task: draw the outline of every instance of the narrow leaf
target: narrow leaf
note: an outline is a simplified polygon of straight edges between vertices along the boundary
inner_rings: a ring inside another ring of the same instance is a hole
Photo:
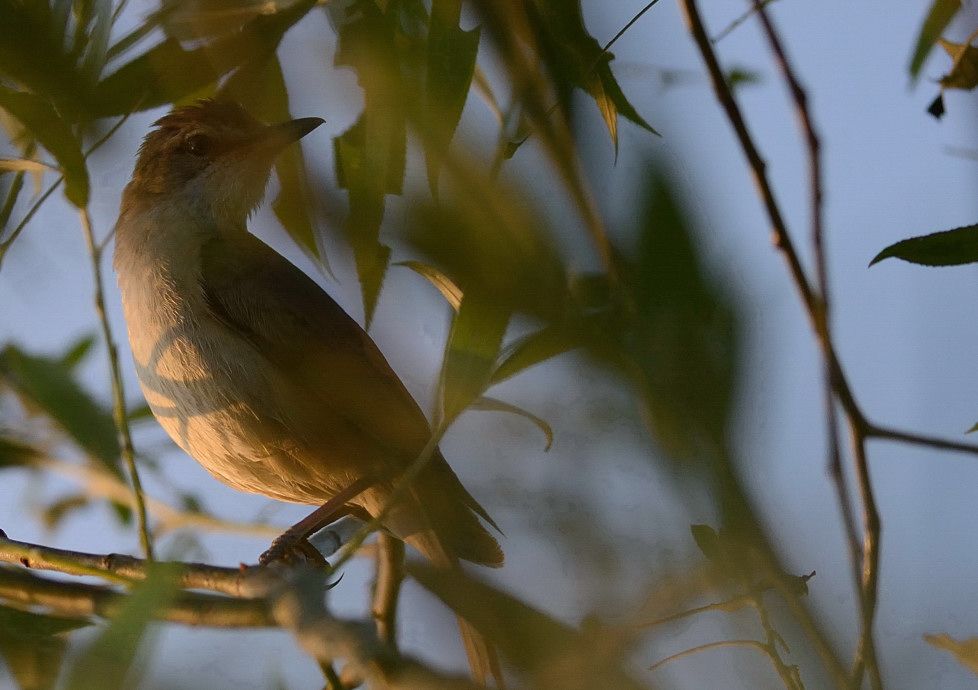
[[[934,0],[926,18],[921,27],[908,69],[913,83],[919,78],[919,74],[926,58],[937,41],[961,8],[961,0]]]
[[[458,26],[458,13],[443,10],[442,5],[458,5],[457,0],[433,0],[427,47],[426,101],[425,105],[427,114],[425,148],[429,186],[434,197],[438,197],[438,178],[443,161],[461,117],[474,74],[479,44],[479,30],[464,31]]]
[[[435,286],[454,310],[458,311],[462,300],[463,294],[460,288],[445,274],[429,264],[418,261],[405,261],[395,263],[396,266],[403,266],[409,268],[428,280],[431,284]]]
[[[553,432],[551,427],[546,421],[522,408],[488,396],[482,396],[469,405],[470,410],[492,411],[510,413],[524,418],[530,421],[540,429],[544,434],[546,438],[546,442],[545,451],[549,451],[553,441]]]
[[[449,423],[469,405],[482,395],[490,383],[491,376],[511,314],[510,306],[502,300],[479,296],[477,292],[471,290],[465,293],[452,325],[448,340],[440,378],[439,397],[443,423]]]
[[[113,618],[109,625],[76,661],[66,687],[70,690],[88,690],[93,687],[91,680],[97,677],[100,690],[121,690],[132,686],[132,679],[127,677],[149,627],[157,612],[168,604],[179,590],[173,567],[157,565],[151,569],[147,579],[135,586],[125,604]]]
[[[78,383],[70,366],[66,364],[63,357],[52,358],[31,355],[10,344],[0,352],[0,385],[5,385],[14,391],[28,408],[42,412],[52,419],[82,448],[115,474],[119,475],[119,449],[115,426],[111,415],[86,391]]]
[[[694,524],[690,526],[692,535],[698,547],[705,557],[712,562],[719,565],[719,562],[722,558],[719,536],[715,530],[708,525],[698,524]]]
[[[285,33],[315,6],[317,0],[298,0],[294,3],[269,15],[260,15],[243,26],[240,31],[191,50],[185,50],[176,39],[168,38],[158,45],[129,62],[100,82],[96,87],[94,97],[96,115],[100,117],[121,115],[179,101],[201,90],[258,55],[270,56],[276,49]]]
[[[944,266],[961,265],[978,261],[978,224],[903,240],[889,246],[876,255],[869,265],[871,266],[885,259],[893,257],[917,264],[929,266]]]
[[[19,92],[0,85],[0,106],[18,120],[30,131],[31,135],[55,157],[60,165],[66,180],[65,192],[68,199],[79,208],[87,204],[89,193],[89,183],[88,172],[79,142],[71,128],[62,118],[50,103],[31,93]]]
[[[554,324],[522,337],[506,346],[502,352],[491,379],[494,384],[512,377],[526,369],[556,356],[583,346],[588,342],[583,330],[562,324]]]
[[[924,635],[924,639],[930,644],[937,648],[947,651],[954,655],[958,662],[978,676],[978,638],[970,638],[959,642],[945,633],[937,635]]]

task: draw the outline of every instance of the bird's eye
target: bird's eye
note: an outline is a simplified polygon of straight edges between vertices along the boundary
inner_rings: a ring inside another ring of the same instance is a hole
[[[192,155],[198,157],[205,157],[211,153],[213,146],[213,140],[209,136],[202,134],[194,134],[187,139],[184,144],[185,150]]]

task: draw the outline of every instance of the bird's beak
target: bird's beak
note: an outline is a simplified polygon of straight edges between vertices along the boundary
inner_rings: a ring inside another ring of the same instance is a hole
[[[268,126],[251,142],[251,146],[256,153],[261,152],[274,155],[324,123],[323,119],[314,117],[296,119],[275,125]]]

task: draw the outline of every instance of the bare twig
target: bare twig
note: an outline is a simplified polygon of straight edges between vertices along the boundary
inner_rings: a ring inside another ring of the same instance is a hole
[[[403,542],[390,534],[381,531],[378,535],[378,546],[376,556],[376,577],[373,590],[372,615],[375,621],[378,637],[381,641],[397,650],[397,636],[396,615],[400,589],[404,576],[404,566],[405,548]]]
[[[42,607],[54,614],[65,616],[97,616],[110,619],[124,604],[128,595],[105,586],[49,580],[24,571],[18,571],[0,568],[0,598],[8,605],[24,608]],[[269,614],[267,604],[260,600],[238,599],[215,595],[181,593],[168,606],[155,614],[156,619],[192,625],[205,625],[223,627],[273,627],[276,623]]]
[[[881,525],[865,452],[865,428],[861,414],[851,414],[847,411],[857,483],[863,513],[862,549],[856,532],[839,448],[835,413],[833,376],[830,364],[826,361],[824,374],[830,472],[834,479],[856,575],[861,605],[861,635],[854,663],[853,685],[860,686],[863,666],[874,688],[881,688],[879,670],[876,664],[875,642],[873,629],[876,607]],[[812,120],[806,92],[797,78],[772,20],[760,0],[753,0],[753,6],[791,96],[808,151],[811,224],[811,237],[816,268],[816,287],[820,300],[812,305],[821,307],[811,315],[820,342],[830,344],[829,292],[826,255],[824,243],[820,142]]]
[[[852,421],[852,428],[865,428],[865,421],[852,393],[825,328],[823,299],[812,287],[794,245],[766,174],[766,165],[755,144],[738,105],[727,82],[703,23],[695,0],[679,0],[691,34],[706,64],[716,96],[733,128],[748,161],[756,188],[768,215],[775,242],[786,261],[791,277],[799,292],[824,357],[833,389],[843,408]],[[850,682],[840,667],[831,646],[807,610],[785,586],[778,588],[787,595],[792,609],[810,635],[816,648],[838,685],[845,688]]]
[[[723,647],[740,646],[754,647],[769,656],[769,649],[767,644],[756,640],[746,639],[740,640],[726,640],[702,645],[688,649],[663,659],[649,667],[649,670],[656,670],[667,663],[704,651]]]
[[[102,252],[95,240],[87,208],[81,208],[80,213],[81,223],[89,252],[93,273],[95,307],[104,337],[108,358],[114,403],[113,408],[122,456],[130,476],[136,510],[141,545],[146,558],[153,559],[153,546],[148,521],[144,493],[135,460],[135,455],[129,426],[120,366],[116,347],[106,309],[101,271]]]

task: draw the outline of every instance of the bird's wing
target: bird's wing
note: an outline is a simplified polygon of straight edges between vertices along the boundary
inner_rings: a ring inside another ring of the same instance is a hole
[[[430,438],[430,429],[425,416],[369,336],[323,289],[290,262],[251,234],[238,234],[231,242],[217,237],[204,245],[201,256],[201,285],[208,307],[216,318],[234,330],[272,362],[293,386],[313,391],[313,400],[371,436],[402,462],[415,458]]]

